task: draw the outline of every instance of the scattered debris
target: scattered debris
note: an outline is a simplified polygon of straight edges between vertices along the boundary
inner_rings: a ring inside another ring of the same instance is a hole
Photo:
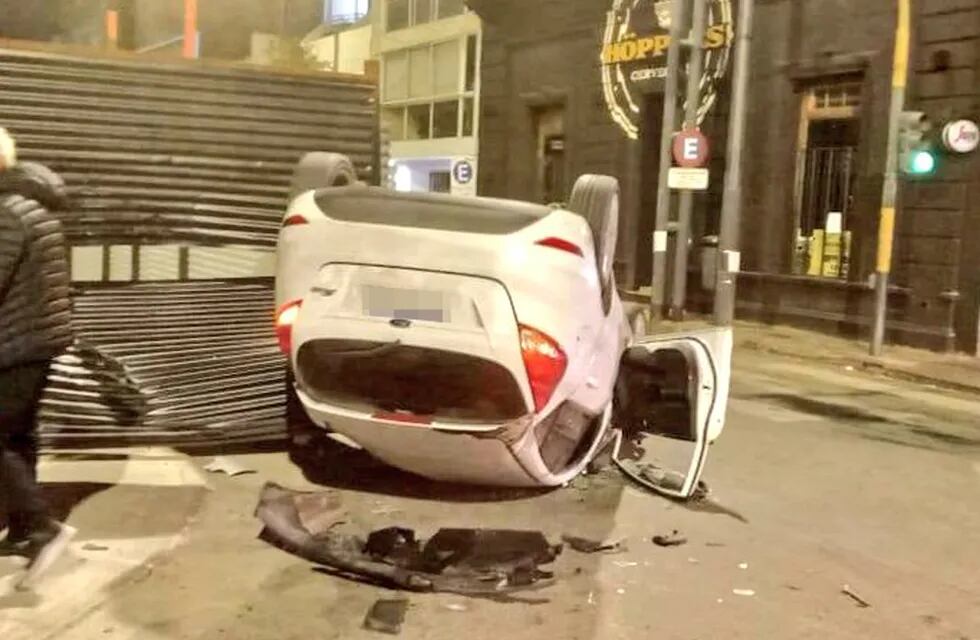
[[[681,546],[687,543],[687,538],[680,536],[678,530],[673,530],[672,534],[666,535],[657,535],[652,538],[652,542],[658,546],[663,547]]]
[[[358,450],[364,450],[359,444],[348,437],[336,432],[329,432],[325,435],[332,440],[351,449]]]
[[[733,594],[737,595],[742,596],[750,597],[755,595],[757,593],[751,589],[741,589],[735,588],[737,589],[733,589]]]
[[[854,591],[849,585],[845,584],[841,588],[842,593],[846,595],[856,602],[861,608],[867,608],[872,607],[870,603]]]
[[[802,588],[798,586],[790,584],[786,584],[786,588],[792,591],[802,591]]]
[[[269,483],[262,489],[256,515],[265,525],[260,537],[267,542],[346,577],[356,577],[411,591],[446,592],[469,595],[493,595],[543,586],[553,581],[553,574],[540,568],[555,561],[562,549],[561,545],[551,545],[541,532],[479,529],[442,529],[427,541],[418,540],[411,529],[394,527],[374,532],[366,540],[358,535],[336,532],[333,527],[311,531],[303,522],[327,522],[336,517],[335,499],[321,499],[320,494],[303,494]],[[325,506],[330,517],[315,512]]]
[[[300,447],[304,447],[309,445],[313,442],[314,438],[312,434],[306,433],[304,434],[297,434],[292,437],[292,443],[296,446]]]
[[[231,477],[246,474],[257,473],[254,469],[246,467],[234,459],[226,456],[217,456],[208,464],[203,468],[207,471],[213,473],[224,473]]]
[[[337,492],[331,491],[323,491],[319,492],[297,492],[294,497],[302,527],[315,536],[322,534],[345,522],[344,518],[346,514],[343,508],[341,495]]]
[[[468,607],[464,604],[458,603],[450,603],[444,606],[447,609],[456,612],[464,612],[468,611]]]
[[[705,545],[707,547],[719,548],[727,546],[723,543],[713,542],[706,542]]]
[[[574,550],[583,553],[618,552],[626,551],[625,542],[626,538],[610,542],[605,542],[573,536],[566,534],[562,536],[562,541],[568,544]]]
[[[380,505],[371,511],[371,515],[378,515],[387,516],[402,512],[402,509],[379,503],[375,503]]]
[[[594,593],[595,592],[591,591],[589,593],[588,599],[587,601],[589,605],[593,605],[595,604]]]
[[[376,601],[367,614],[364,621],[364,629],[395,635],[400,633],[409,601],[404,599],[390,600],[383,599]]]
[[[622,588],[618,588],[617,590],[617,594],[622,595],[626,594],[626,590]]]
[[[738,512],[719,503],[711,494],[710,486],[701,479],[688,499],[678,498],[670,493],[678,491],[683,485],[684,476],[676,472],[663,469],[653,464],[639,463],[621,455],[614,458],[614,462],[621,472],[636,483],[657,494],[669,498],[673,504],[678,504],[692,511],[729,516],[744,523],[749,523],[748,519]]]
[[[699,562],[700,561],[696,558],[692,557],[688,557],[687,562],[693,564],[698,564]]]
[[[748,569],[749,565],[748,564],[743,562],[738,565],[738,568],[744,570]]]
[[[621,561],[614,561],[614,565],[621,568],[633,567],[638,566],[639,563],[635,562]]]
[[[108,551],[110,547],[90,542],[85,544],[81,548],[86,551]]]
[[[724,599],[722,598],[718,598],[717,601],[717,603],[721,604],[724,603]]]

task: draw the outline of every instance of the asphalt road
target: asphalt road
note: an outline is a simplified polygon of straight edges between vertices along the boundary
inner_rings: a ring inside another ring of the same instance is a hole
[[[557,583],[509,602],[412,593],[402,638],[619,639],[850,638],[980,640],[980,500],[980,398],[762,354],[740,353],[726,432],[712,451],[706,476],[721,510],[691,510],[631,487],[614,469],[579,479],[566,489],[540,494],[463,489],[419,481],[338,448],[302,458],[306,472],[279,451],[235,456],[258,473],[230,478],[201,471],[210,459],[162,449],[93,452],[46,458],[42,471],[52,498],[81,531],[72,551],[34,596],[8,592],[17,565],[0,559],[0,637],[5,639],[308,639],[382,637],[360,628],[370,604],[392,592],[317,572],[308,564],[255,539],[259,529],[253,514],[259,488],[268,480],[299,489],[328,487],[341,492],[348,525],[368,529],[398,524],[427,535],[444,526],[540,529],[556,540],[562,533],[605,539],[626,539],[626,552],[589,556],[566,549],[556,564]],[[683,547],[661,548],[650,543],[651,535],[675,530],[689,540]],[[841,591],[844,584],[871,606],[864,607]]]

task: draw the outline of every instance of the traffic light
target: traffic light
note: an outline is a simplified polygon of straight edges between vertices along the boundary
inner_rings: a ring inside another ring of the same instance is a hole
[[[932,124],[925,112],[915,111],[903,111],[900,117],[899,124],[898,146],[899,158],[899,168],[902,173],[912,176],[924,176],[932,174],[935,170],[937,165],[937,152],[931,140],[927,135],[932,130]]]

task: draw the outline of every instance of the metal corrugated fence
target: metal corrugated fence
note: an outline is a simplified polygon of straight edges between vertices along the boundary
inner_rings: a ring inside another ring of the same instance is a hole
[[[379,166],[376,85],[356,76],[315,75],[171,62],[149,62],[135,58],[94,58],[7,48],[0,43],[0,120],[17,138],[22,158],[44,162],[63,175],[75,199],[75,216],[68,229],[73,242],[87,244],[138,244],[171,242],[273,246],[293,167],[302,154],[324,149],[350,155],[363,179],[375,182]]]
[[[92,288],[77,295],[75,302],[75,322],[82,338],[77,346],[53,365],[52,382],[42,402],[41,422],[46,445],[92,444],[102,442],[153,442],[173,445],[212,444],[277,439],[285,433],[285,363],[272,330],[273,302],[269,283],[218,282],[146,284]]]
[[[115,286],[83,289],[76,299],[80,344],[59,361],[44,405],[43,430],[48,442],[106,438],[225,441],[268,437],[283,430],[283,362],[276,352],[272,327],[272,284],[221,281],[267,271],[295,162],[308,151],[334,151],[350,155],[362,180],[378,183],[383,173],[375,81],[357,76],[290,72],[193,61],[152,61],[132,55],[72,52],[0,40],[0,123],[17,138],[21,159],[43,162],[65,177],[74,204],[65,224],[78,280],[115,281]],[[194,278],[211,278],[218,282],[179,283]],[[175,280],[171,283],[139,284],[138,280]]]

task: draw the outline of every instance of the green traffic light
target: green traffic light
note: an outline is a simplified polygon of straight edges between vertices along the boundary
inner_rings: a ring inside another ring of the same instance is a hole
[[[936,167],[936,157],[929,151],[921,150],[916,152],[912,155],[910,170],[912,174],[921,175],[932,173]]]

